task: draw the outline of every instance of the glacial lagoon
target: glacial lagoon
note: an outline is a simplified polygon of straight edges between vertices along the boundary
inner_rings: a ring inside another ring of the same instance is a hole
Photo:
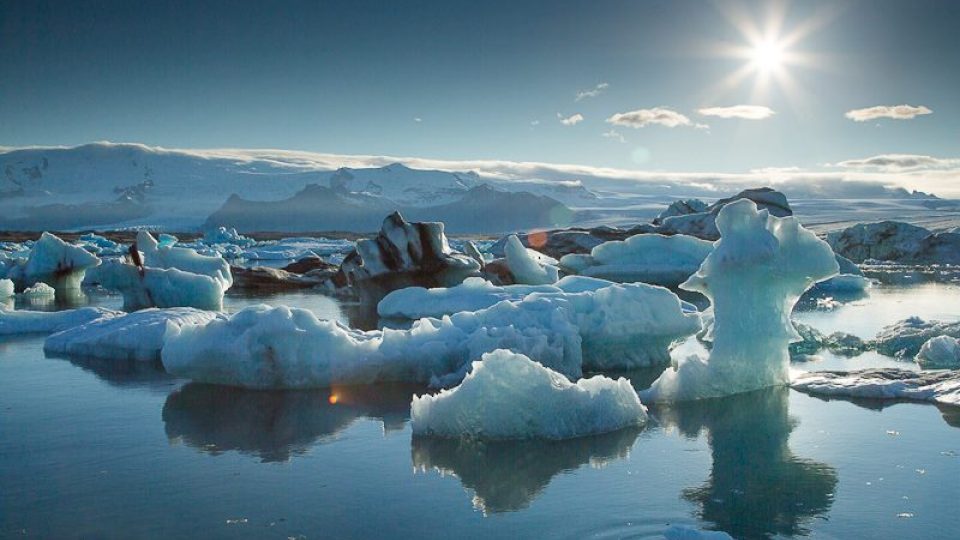
[[[726,398],[651,408],[647,427],[559,442],[528,441],[484,443],[412,437],[409,422],[410,396],[426,389],[409,385],[346,387],[309,391],[255,391],[192,383],[167,376],[159,366],[81,359],[45,358],[42,336],[19,336],[0,340],[0,537],[126,537],[370,538],[389,530],[396,537],[658,538],[670,524],[725,531],[738,538],[814,537],[819,538],[951,538],[960,527],[960,410],[927,404],[817,398],[788,388],[775,388]],[[830,305],[803,303],[794,318],[824,332],[843,331],[870,339],[882,326],[915,314],[928,319],[954,319],[960,300],[960,285],[931,283],[874,287],[867,298]],[[224,307],[228,312],[262,302],[303,307],[320,316],[359,326],[376,324],[354,307],[311,292],[256,296],[227,294]],[[795,370],[856,369],[876,366],[910,368],[915,365],[869,352],[849,358],[822,351],[815,359],[791,365]],[[118,309],[123,301],[116,295],[90,294],[73,301]],[[639,391],[648,386],[659,370],[626,373]]]

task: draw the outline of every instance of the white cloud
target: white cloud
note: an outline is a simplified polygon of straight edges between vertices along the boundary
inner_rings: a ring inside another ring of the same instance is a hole
[[[726,119],[735,118],[757,120],[768,118],[776,113],[767,106],[747,105],[735,105],[726,107],[714,107],[702,108],[698,110],[699,114],[705,116],[712,116]]]
[[[859,122],[863,122],[883,118],[902,120],[912,119],[918,116],[932,114],[932,110],[924,106],[913,106],[905,104],[904,105],[888,106],[877,106],[851,110],[845,113],[846,118]]]
[[[621,143],[626,143],[626,140],[623,135],[615,130],[612,129],[602,133],[603,137],[611,139],[616,140]]]
[[[423,122],[422,121],[422,118],[418,117],[414,117],[414,122],[419,123]]]
[[[927,155],[907,154],[884,154],[865,158],[842,161],[836,164],[839,167],[857,169],[877,169],[895,171],[918,170],[931,170],[960,168],[960,158],[939,158]]]
[[[576,113],[567,117],[565,117],[560,113],[558,111],[557,116],[558,118],[563,125],[570,126],[578,124],[584,120],[584,116],[580,113]]]
[[[694,123],[686,116],[674,110],[664,107],[656,107],[649,109],[640,109],[621,113],[617,113],[609,117],[605,122],[620,126],[635,128],[641,128],[650,125],[659,125],[672,128],[675,127],[685,126],[694,127],[698,129],[707,129],[710,127],[703,124]]]
[[[609,83],[601,82],[591,89],[589,90],[584,90],[577,92],[575,100],[578,102],[584,99],[596,97],[605,91],[609,87]]]
[[[536,127],[534,126],[538,126],[540,123],[540,121],[539,120],[534,120],[530,122],[530,125]]]

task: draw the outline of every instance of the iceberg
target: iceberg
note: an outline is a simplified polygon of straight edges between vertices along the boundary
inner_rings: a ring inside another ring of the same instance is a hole
[[[100,264],[99,258],[81,247],[68,244],[53,234],[44,232],[31,248],[26,261],[16,261],[8,268],[6,277],[13,280],[19,288],[26,288],[42,282],[59,291],[79,289],[87,270]]]
[[[224,292],[222,282],[209,276],[185,271],[175,268],[138,267],[132,264],[117,260],[105,262],[98,270],[98,278],[102,287],[120,292],[124,299],[124,309],[135,310],[152,307],[168,308],[177,307],[191,307],[202,309],[217,310],[221,309]]]
[[[0,310],[0,335],[9,335],[58,332],[99,319],[106,319],[121,316],[122,312],[113,311],[97,307],[85,307],[75,309],[53,312],[19,310],[13,311]]]
[[[670,236],[655,234],[639,234],[622,241],[612,241],[601,244],[594,248],[589,255],[570,254],[560,259],[561,268],[580,275],[599,278],[622,283],[641,282],[671,287],[675,287],[685,281],[696,271],[713,248],[713,242],[681,234]]]
[[[23,290],[20,294],[23,298],[42,299],[54,299],[56,292],[54,288],[42,282],[39,282],[34,285]]]
[[[916,362],[923,369],[960,369],[960,341],[956,338],[944,335],[933,338],[924,343],[916,357]]]
[[[309,310],[287,307],[251,306],[225,319],[217,319],[203,326],[187,326],[168,332],[162,355],[163,365],[172,374],[200,382],[256,388],[299,388],[326,387],[336,384],[368,384],[378,382],[415,382],[447,387],[460,381],[471,367],[471,362],[496,349],[509,349],[538,358],[543,364],[573,379],[581,376],[581,341],[577,328],[571,321],[571,308],[556,300],[531,298],[518,302],[502,302],[484,310],[460,313],[440,319],[420,319],[408,330],[385,329],[366,332],[349,328],[339,322],[319,319]]]
[[[523,355],[502,350],[483,355],[482,361],[474,362],[472,371],[459,386],[435,395],[415,396],[411,404],[411,425],[415,436],[501,440],[506,439],[567,439],[609,432],[646,423],[648,414],[630,383],[624,378],[613,380],[599,375],[572,383],[563,375],[547,368]]]
[[[0,279],[0,299],[5,299],[14,296],[15,292],[14,285],[13,281],[9,279]]]
[[[479,275],[481,264],[469,256],[452,250],[444,232],[444,224],[439,222],[406,222],[397,211],[385,218],[377,236],[372,239],[361,239],[357,241],[355,251],[346,256],[340,267],[348,282],[367,303],[374,305],[388,293],[394,290],[414,285],[429,286],[450,286],[461,283],[467,277]]]
[[[918,317],[914,316],[883,328],[872,342],[880,354],[901,358],[913,357],[918,354],[922,346],[930,339],[939,336],[949,336],[955,338],[960,338],[960,322],[926,321]]]
[[[499,286],[479,277],[469,277],[460,284],[452,287],[425,288],[421,287],[409,287],[391,292],[378,303],[377,312],[380,317],[391,319],[407,319],[414,320],[425,317],[438,317],[464,311],[475,311],[486,308],[505,300],[518,301],[535,292],[546,293],[560,293],[568,291],[565,287],[585,278],[570,277],[564,278],[552,285],[513,285]],[[596,286],[589,289],[591,290],[611,285],[608,281],[593,280]],[[581,292],[584,285],[580,285],[577,291],[570,292]]]
[[[667,369],[642,396],[651,401],[671,401],[710,398],[789,383],[789,343],[802,339],[789,320],[793,307],[805,290],[815,283],[838,273],[839,266],[830,246],[800,225],[795,216],[779,218],[758,209],[753,201],[742,199],[725,205],[715,220],[721,237],[696,273],[680,286],[684,289],[701,293],[710,298],[714,313],[714,324],[705,339],[714,345],[709,353],[694,338],[674,351],[675,367]]]
[[[224,292],[232,286],[232,277],[229,263],[220,256],[209,256],[201,255],[195,250],[189,248],[160,245],[149,232],[142,230],[138,232],[135,248],[142,253],[142,265],[149,268],[168,269],[176,269],[181,271],[210,277],[219,283],[221,288]]]
[[[643,284],[616,284],[603,280],[569,275],[553,285],[520,285],[496,286],[479,278],[471,278],[456,287],[431,289],[409,288],[396,291],[385,297],[378,307],[380,316],[413,318],[420,316],[440,317],[448,314],[483,309],[502,301],[520,301],[526,298],[554,301],[559,305],[567,306],[582,339],[584,369],[589,371],[634,369],[669,362],[669,347],[676,340],[697,333],[701,328],[700,318],[694,307],[681,301],[675,294],[665,288]]]
[[[926,401],[942,404],[960,406],[960,371],[953,370],[915,371],[887,368],[889,369],[869,369],[857,371],[829,371],[805,373],[793,380],[791,387],[815,395],[854,398],[887,399],[900,399]]]
[[[537,285],[552,284],[559,280],[559,269],[556,265],[557,261],[534,250],[525,247],[515,235],[509,235],[504,248],[506,263],[516,284]]]
[[[44,353],[53,356],[80,356],[114,360],[137,361],[158,361],[166,333],[172,328],[180,329],[188,325],[201,325],[225,316],[218,313],[187,308],[178,308],[162,310],[153,308],[115,317],[99,318],[50,335],[44,343]]]

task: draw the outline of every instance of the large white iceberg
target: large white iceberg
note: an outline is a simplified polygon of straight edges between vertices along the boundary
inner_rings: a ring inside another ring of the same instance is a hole
[[[534,250],[525,247],[515,235],[509,235],[507,239],[504,249],[506,263],[516,283],[530,285],[543,285],[555,283],[559,278],[559,269],[555,260]]]
[[[337,384],[364,384],[387,381],[403,381],[429,383],[435,386],[448,386],[462,380],[472,361],[493,350],[508,349],[538,358],[543,364],[572,378],[581,376],[581,341],[576,327],[571,321],[571,308],[556,300],[531,298],[520,302],[502,302],[485,310],[461,313],[439,319],[420,319],[408,330],[385,329],[365,332],[349,328],[335,321],[320,320],[309,310],[264,305],[249,307],[225,319],[215,320],[204,326],[190,326],[169,332],[162,353],[163,364],[169,373],[202,382],[257,388],[296,388],[325,387]]]
[[[200,309],[217,310],[221,309],[224,292],[221,282],[209,276],[185,271],[175,268],[138,267],[123,261],[114,260],[105,262],[97,272],[100,285],[105,288],[118,291],[124,296],[124,309],[135,310],[152,307],[168,308],[175,307],[192,307]]]
[[[51,335],[45,341],[44,350],[47,354],[54,355],[81,356],[108,359],[142,361],[156,361],[160,359],[160,354],[166,333],[172,328],[179,329],[188,325],[206,324],[222,315],[214,312],[197,310],[190,308],[161,309],[148,309],[116,317],[99,318]]]
[[[8,335],[59,332],[97,319],[117,317],[123,313],[96,307],[84,307],[75,309],[54,312],[34,311],[23,310],[9,311],[0,310],[0,335]]]
[[[916,357],[916,362],[924,369],[960,369],[960,339],[945,335],[941,335],[933,338],[924,343]]]
[[[699,316],[694,307],[684,303],[668,289],[644,284],[616,284],[603,280],[569,275],[553,285],[522,285],[496,286],[479,278],[472,278],[455,287],[427,289],[415,287],[398,290],[385,297],[378,306],[380,316],[392,318],[440,317],[447,314],[483,309],[504,300],[517,301],[527,298],[550,299],[569,307],[575,323],[583,340],[583,366],[585,370],[630,369],[669,362],[669,346],[677,339],[694,334],[701,329]]]
[[[581,275],[599,278],[617,282],[644,282],[670,287],[675,287],[690,277],[698,268],[713,248],[713,242],[681,234],[669,236],[654,234],[638,234],[621,241],[609,241],[594,247],[589,255],[569,254],[560,259],[560,266]]]
[[[79,289],[87,270],[100,264],[99,258],[81,247],[68,244],[53,234],[44,232],[31,248],[26,261],[8,261],[7,278],[11,279],[21,288],[26,288],[39,283],[44,283],[59,291]]]
[[[186,272],[210,277],[219,283],[223,291],[228,290],[232,284],[232,277],[229,263],[220,256],[209,256],[201,255],[195,250],[188,248],[160,245],[149,232],[141,230],[137,236],[136,246],[142,255],[142,264],[146,267],[165,269],[174,268]]]
[[[797,300],[812,284],[837,274],[839,267],[831,247],[800,225],[795,217],[776,218],[764,210],[760,212],[752,201],[742,198],[723,207],[715,220],[721,237],[696,274],[680,286],[684,289],[699,292],[710,298],[714,312],[714,324],[706,339],[714,344],[708,355],[688,339],[688,346],[678,348],[675,353],[676,367],[667,369],[642,396],[646,399],[660,401],[699,399],[738,393],[789,382],[789,343],[802,339],[791,324],[790,315]]]
[[[461,437],[481,439],[526,439],[531,438],[566,439],[608,432],[646,423],[647,414],[631,384],[624,378],[613,380],[599,375],[572,383],[564,376],[522,355],[503,350],[498,350],[484,355],[482,361],[474,362],[472,372],[455,388],[432,395],[414,396],[411,406],[412,431],[416,435],[456,438]]]
[[[867,369],[867,370],[844,372],[813,372],[800,375],[790,384],[793,388],[817,395],[856,398],[887,399],[903,399],[933,402],[950,405],[960,405],[960,371],[952,370],[938,370],[917,372],[899,369]]]

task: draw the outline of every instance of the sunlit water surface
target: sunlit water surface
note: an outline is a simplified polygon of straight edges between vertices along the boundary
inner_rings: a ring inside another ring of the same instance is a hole
[[[384,537],[451,538],[597,538],[658,537],[669,523],[724,530],[741,539],[809,535],[819,538],[956,538],[960,523],[960,412],[927,404],[827,401],[782,388],[671,408],[653,408],[649,427],[559,443],[529,442],[485,444],[412,438],[409,426],[409,395],[423,390],[405,385],[292,392],[260,392],[202,385],[171,378],[154,366],[44,358],[42,336],[0,340],[0,537],[50,537],[361,538]],[[907,288],[877,288],[869,298],[831,310],[798,312],[798,318],[826,332],[841,330],[871,338],[880,327],[910,315],[956,320],[960,294],[956,286],[926,285]],[[261,297],[227,296],[227,311],[262,302],[303,306],[323,317],[351,321],[351,308],[322,296],[300,293]],[[851,368],[903,364],[871,353],[851,359],[832,357],[796,365],[801,369]],[[118,308],[119,298],[93,294],[82,301]],[[633,374],[635,385],[644,387],[656,373]]]

